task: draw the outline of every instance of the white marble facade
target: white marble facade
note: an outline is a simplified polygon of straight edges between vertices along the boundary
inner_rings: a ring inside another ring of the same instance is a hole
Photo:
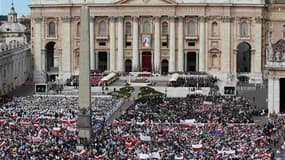
[[[9,45],[5,44],[0,44],[0,95],[2,95],[6,94],[10,92],[18,86],[19,86],[26,82],[27,79],[32,77],[31,76],[32,62],[31,51],[28,45],[26,44]]]
[[[263,32],[262,28],[265,3],[263,0],[219,0],[214,2],[207,0],[119,0],[113,1],[109,0],[87,0],[86,2],[90,7],[90,57],[91,69],[122,72],[137,71],[149,71],[157,73],[188,72],[198,71],[212,73],[222,78],[239,74],[238,69],[237,58],[239,53],[238,46],[242,43],[249,45],[250,60],[249,64],[250,68],[245,68],[241,73],[260,80],[262,76],[263,66]],[[30,7],[32,12],[32,52],[35,60],[34,75],[35,81],[45,81],[45,75],[57,74],[65,79],[78,73],[79,46],[80,42],[79,34],[80,20],[80,5],[85,1],[81,0],[64,1],[60,0],[46,1],[32,0]]]

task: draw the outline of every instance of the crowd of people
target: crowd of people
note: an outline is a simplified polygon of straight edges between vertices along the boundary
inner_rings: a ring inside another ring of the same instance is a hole
[[[208,76],[202,75],[200,76],[196,75],[194,76],[179,76],[177,80],[177,81],[171,83],[168,85],[175,87],[213,87],[217,81],[217,78],[216,78],[212,76]]]
[[[250,101],[241,97],[232,97],[210,96],[193,95],[186,98],[147,97],[138,99],[131,107],[125,110],[119,109],[122,116],[108,124],[89,141],[79,138],[76,126],[78,109],[78,97],[44,96],[38,96],[14,98],[0,107],[0,159],[83,159],[94,159],[98,160],[109,159],[123,160],[128,159],[165,159],[169,160],[200,159],[273,159],[275,154],[284,153],[285,149],[284,136],[285,116],[271,116],[269,123],[259,124],[254,123],[253,116],[260,115],[261,111],[255,106],[251,105]],[[92,98],[92,115],[104,117],[119,104],[122,100],[109,97]]]
[[[79,148],[78,146],[85,141],[79,139],[78,136],[77,122],[79,109],[78,108],[78,97],[70,96],[31,96],[27,97],[18,97],[11,98],[0,105],[0,159],[46,159],[83,159],[82,157],[86,154],[84,148]],[[102,118],[102,115],[106,115],[121,101],[118,99],[113,99],[101,97],[100,98],[92,97],[92,111],[101,112],[101,115],[93,114],[92,121],[98,120],[96,118]],[[93,125],[97,125],[94,122]]]
[[[119,98],[116,98],[112,96],[105,96],[105,95],[103,96],[94,97],[93,96],[91,105],[92,115],[92,122],[93,132],[95,133],[101,130],[104,126],[106,122],[111,116],[115,111],[117,111],[122,104],[123,103],[123,99]]]

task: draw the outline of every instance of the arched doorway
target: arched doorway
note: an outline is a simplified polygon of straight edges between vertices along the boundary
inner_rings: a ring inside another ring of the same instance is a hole
[[[98,52],[98,70],[101,72],[103,72],[107,70],[107,64],[108,60],[107,56],[107,52]]]
[[[131,72],[132,70],[132,61],[129,59],[128,58],[125,62],[125,72]]]
[[[151,72],[152,70],[152,63],[151,56],[151,52],[143,52],[142,55],[142,71],[144,71]]]
[[[163,61],[162,59],[161,66],[161,74],[166,75],[168,72],[168,60],[164,59]]]
[[[196,72],[196,52],[188,52],[187,55],[186,60],[187,58],[187,65],[185,66],[187,66],[186,70],[188,71],[186,72]]]
[[[47,42],[45,49],[46,47],[46,70],[48,71],[52,71],[55,67],[54,58],[55,48],[55,44],[57,43],[53,42],[49,42],[48,44]]]
[[[239,44],[237,48],[237,73],[246,73],[251,72],[251,47],[248,43],[244,42],[243,42]]]

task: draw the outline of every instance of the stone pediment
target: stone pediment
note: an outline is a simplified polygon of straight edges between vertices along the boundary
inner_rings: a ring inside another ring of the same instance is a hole
[[[177,3],[173,0],[120,0],[116,2],[115,3],[115,4],[120,5],[173,5]]]
[[[281,52],[279,53],[284,53],[285,49],[285,40],[283,39],[278,40],[274,45],[273,43],[273,47],[272,45],[274,53]]]
[[[281,40],[278,40],[275,44],[271,45],[271,42],[267,48],[266,55],[267,53],[267,57],[269,61],[285,61],[285,40],[283,39],[279,39]]]

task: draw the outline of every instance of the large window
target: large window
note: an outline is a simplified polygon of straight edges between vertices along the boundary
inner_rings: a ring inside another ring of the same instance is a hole
[[[168,23],[167,22],[163,22],[162,25],[162,35],[167,35],[168,33]]]
[[[218,26],[217,22],[213,22],[212,25],[212,36],[217,36],[219,34],[218,30]]]
[[[132,35],[132,27],[130,22],[126,22],[125,26],[126,24],[126,34],[128,35]]]
[[[144,21],[143,26],[143,32],[146,33],[150,33],[151,31],[151,29],[150,26],[151,28],[150,23],[149,21]]]
[[[48,35],[51,36],[55,36],[55,23],[52,21],[48,23]]]
[[[106,35],[106,25],[105,21],[101,21],[99,24],[99,35]]]
[[[80,35],[80,22],[78,22],[77,25],[76,30],[76,34],[78,38]]]
[[[188,24],[188,35],[195,35],[195,22],[191,20]]]
[[[248,36],[248,26],[247,22],[242,22],[240,25],[240,36]]]

